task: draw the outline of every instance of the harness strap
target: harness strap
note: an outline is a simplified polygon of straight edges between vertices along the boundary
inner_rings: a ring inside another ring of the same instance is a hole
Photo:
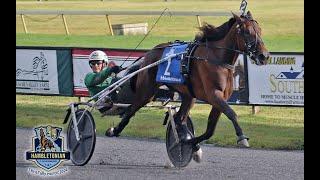
[[[184,64],[184,68],[186,69],[181,69],[184,71],[182,72],[185,77],[185,84],[186,84],[189,91],[191,95],[191,96],[195,98],[195,94],[193,90],[192,84],[190,78],[190,72],[191,66],[190,68],[191,62],[190,64],[191,60],[195,57],[192,56],[199,44],[200,43],[195,43],[193,42],[192,44],[191,42],[187,48],[187,52],[185,58],[181,61],[185,61]]]
[[[184,41],[176,40],[173,42],[168,42],[168,44],[166,45],[161,46],[157,47],[153,47],[152,50],[155,49],[162,49],[168,47],[172,47],[176,46],[175,43],[182,44],[193,43],[191,42]]]

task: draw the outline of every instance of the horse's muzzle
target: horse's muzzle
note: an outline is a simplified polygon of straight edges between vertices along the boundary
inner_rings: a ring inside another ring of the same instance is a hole
[[[266,65],[267,63],[268,57],[269,59],[270,53],[268,52],[262,52],[264,53],[260,53],[257,57],[258,63],[256,64],[261,65]]]

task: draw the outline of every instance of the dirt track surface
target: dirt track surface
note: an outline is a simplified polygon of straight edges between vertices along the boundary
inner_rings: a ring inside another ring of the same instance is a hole
[[[64,162],[57,168],[66,168],[67,172],[59,176],[49,177],[49,179],[114,179],[135,179],[133,180],[148,179],[152,180],[159,179],[221,179],[243,179],[247,180],[268,179],[291,179],[304,179],[304,151],[282,151],[264,150],[231,148],[222,148],[211,145],[202,145],[203,153],[203,161],[199,164],[193,161],[186,167],[181,169],[175,168],[164,168],[168,158],[164,141],[145,139],[128,138],[124,137],[110,138],[98,136],[95,150],[91,159],[87,165],[83,166],[74,166],[70,161]],[[16,128],[16,179],[45,179],[41,176],[33,175],[28,172],[29,168],[39,169],[33,162],[25,160],[25,152],[31,150],[31,139],[33,135],[32,129],[24,129]],[[66,138],[66,134],[62,135]]]

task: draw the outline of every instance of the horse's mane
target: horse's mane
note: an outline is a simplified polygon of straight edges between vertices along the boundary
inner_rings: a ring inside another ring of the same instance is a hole
[[[236,21],[235,18],[230,18],[229,20],[218,27],[216,27],[212,25],[205,22],[204,21],[204,25],[201,27],[199,27],[200,32],[195,36],[195,40],[197,40],[201,42],[205,42],[207,38],[208,41],[217,41],[225,37],[226,33],[227,34],[234,23]]]

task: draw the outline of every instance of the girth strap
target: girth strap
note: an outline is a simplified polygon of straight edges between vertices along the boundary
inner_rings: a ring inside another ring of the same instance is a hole
[[[182,59],[181,72],[184,75],[185,79],[185,83],[191,95],[191,96],[195,98],[195,94],[193,90],[192,84],[190,80],[191,73],[190,69],[192,68],[191,65],[191,61],[193,58],[193,56],[192,56],[195,51],[195,50],[199,44],[195,42],[191,42],[193,43],[189,43],[189,44],[186,50],[187,50],[186,56]]]

